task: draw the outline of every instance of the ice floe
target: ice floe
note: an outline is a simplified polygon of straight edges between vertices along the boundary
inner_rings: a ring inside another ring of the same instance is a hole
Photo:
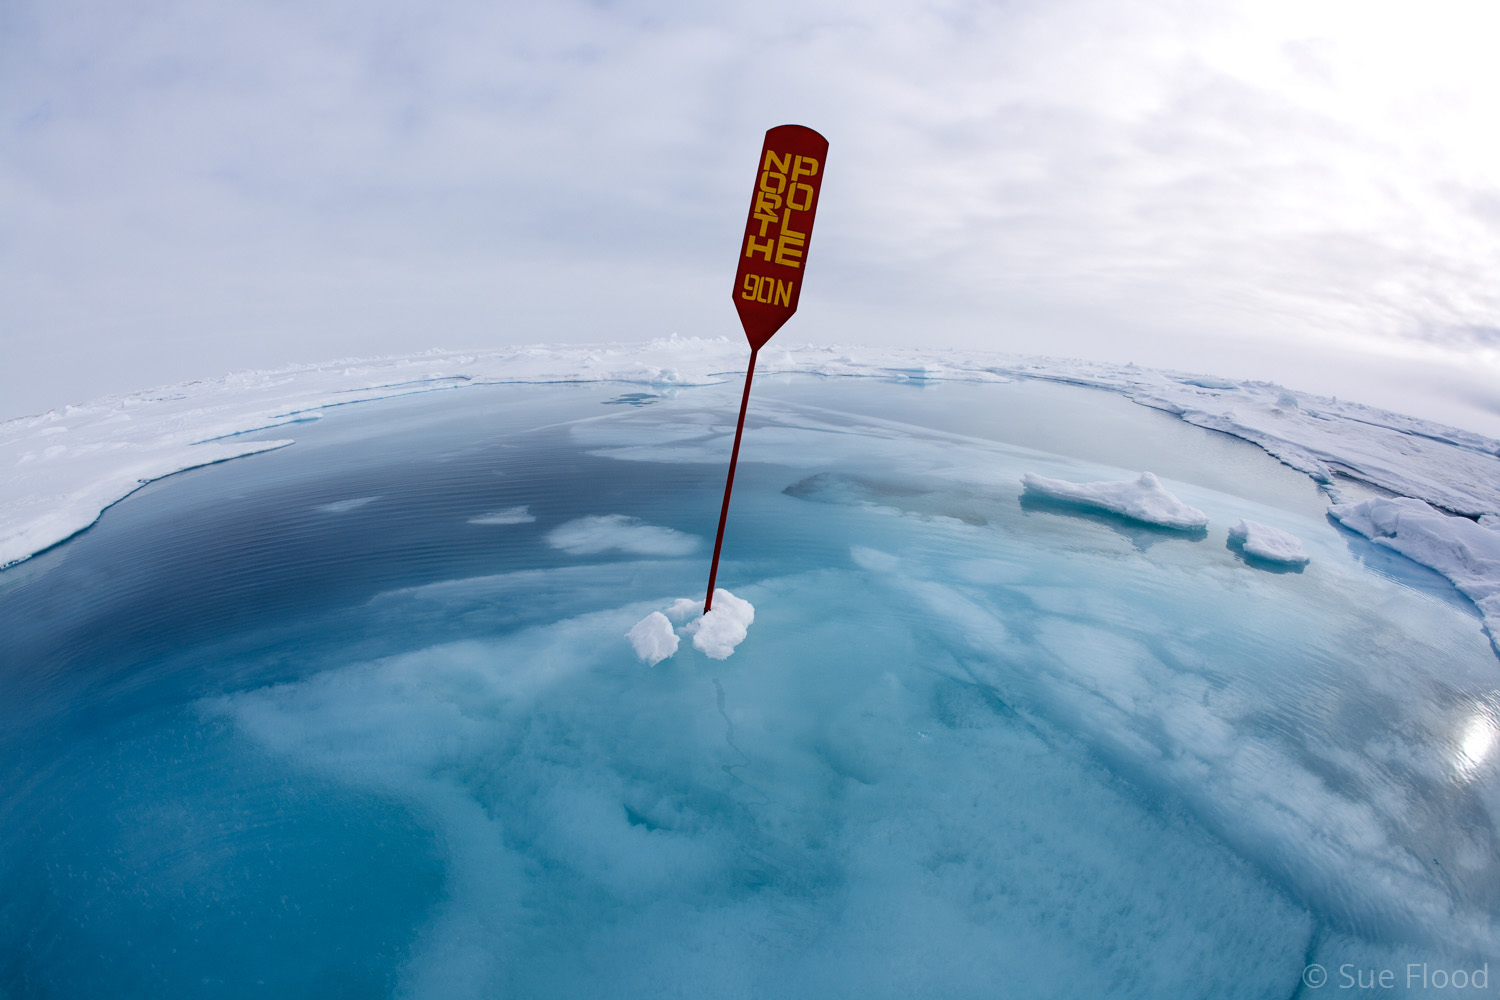
[[[1500,654],[1500,533],[1469,519],[1447,514],[1420,500],[1403,497],[1334,505],[1329,512],[1345,526],[1445,576],[1478,607],[1495,648]]]
[[[1243,519],[1229,529],[1228,536],[1231,541],[1239,544],[1246,554],[1263,560],[1290,565],[1303,565],[1309,562],[1309,557],[1300,539],[1286,531],[1251,520]]]
[[[1204,512],[1181,501],[1163,486],[1152,472],[1143,472],[1137,480],[1082,483],[1075,483],[1043,477],[1032,473],[1025,474],[1022,481],[1028,492],[1054,499],[1112,512],[1136,520],[1164,527],[1185,530],[1201,529],[1210,522]]]

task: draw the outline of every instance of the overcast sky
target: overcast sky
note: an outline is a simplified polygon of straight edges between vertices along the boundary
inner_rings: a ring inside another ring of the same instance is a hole
[[[1496,3],[1155,0],[624,2],[554,0],[0,0],[0,419],[94,396],[250,367],[427,349],[645,339],[669,334],[740,337],[729,293],[756,157],[765,128],[791,121],[819,129],[831,143],[803,306],[779,341],[957,345],[1184,368],[1350,396],[1500,434],[1500,14]]]

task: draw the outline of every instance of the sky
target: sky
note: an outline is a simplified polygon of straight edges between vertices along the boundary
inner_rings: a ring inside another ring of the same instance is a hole
[[[671,0],[0,0],[0,418],[231,370],[442,349],[740,335],[729,292],[763,131],[789,121],[816,128],[831,141],[801,310],[777,340],[848,345],[955,346],[1176,368],[1350,397],[1500,436],[1500,76],[1491,52],[1500,12],[1492,2],[1072,0],[818,0],[694,3]]]

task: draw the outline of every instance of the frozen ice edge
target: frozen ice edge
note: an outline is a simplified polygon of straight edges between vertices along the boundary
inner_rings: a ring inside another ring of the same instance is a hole
[[[563,347],[525,346],[478,352],[430,351],[413,356],[353,359],[231,375],[111,397],[0,423],[0,569],[15,565],[91,526],[104,510],[143,485],[178,472],[290,445],[295,440],[235,441],[236,436],[315,419],[327,407],[472,385],[616,381],[656,387],[713,384],[737,378],[748,354],[738,338],[669,338],[644,343]],[[955,349],[885,349],[800,345],[767,352],[760,373],[931,380],[998,381],[1027,378],[1109,390],[1192,423],[1252,442],[1282,462],[1314,478],[1338,502],[1335,476],[1348,476],[1458,516],[1450,530],[1462,533],[1473,518],[1500,519],[1500,441],[1471,432],[1355,403],[1295,392],[1276,384],[1066,359],[1027,358]]]

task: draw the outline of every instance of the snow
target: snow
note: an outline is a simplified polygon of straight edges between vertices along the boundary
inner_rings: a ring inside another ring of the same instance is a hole
[[[679,635],[691,637],[694,647],[713,659],[726,660],[744,640],[754,619],[754,606],[721,587],[714,591],[714,607],[705,614],[702,610],[705,602],[682,598],[675,600],[665,613],[653,612],[635,625],[627,635],[638,656],[651,666],[672,655],[678,649]],[[671,624],[672,620],[687,621],[674,635]]]
[[[571,555],[590,555],[613,551],[625,553],[662,556],[686,556],[698,549],[699,538],[670,528],[647,524],[634,517],[618,514],[589,516],[568,522],[552,530],[546,537],[548,544]]]
[[[1143,522],[1169,528],[1188,530],[1202,529],[1210,522],[1203,511],[1182,502],[1164,487],[1152,472],[1143,472],[1137,480],[1083,483],[1072,483],[1027,473],[1022,480],[1027,491],[1054,499],[1108,511]]]
[[[1470,519],[1446,514],[1418,499],[1402,497],[1333,505],[1329,512],[1345,526],[1445,576],[1478,607],[1496,650],[1500,655],[1500,534]]]
[[[683,633],[692,637],[694,647],[714,659],[725,660],[746,637],[748,629],[754,620],[754,608],[750,603],[721,588],[714,590],[714,606],[706,613],[684,626]]]
[[[652,666],[676,653],[680,641],[667,617],[660,612],[653,612],[633,626],[626,636],[636,653],[648,666]]]
[[[1300,539],[1286,531],[1251,520],[1242,519],[1229,530],[1228,536],[1231,541],[1239,543],[1245,553],[1264,560],[1291,565],[1302,565],[1310,562],[1309,557]]]

